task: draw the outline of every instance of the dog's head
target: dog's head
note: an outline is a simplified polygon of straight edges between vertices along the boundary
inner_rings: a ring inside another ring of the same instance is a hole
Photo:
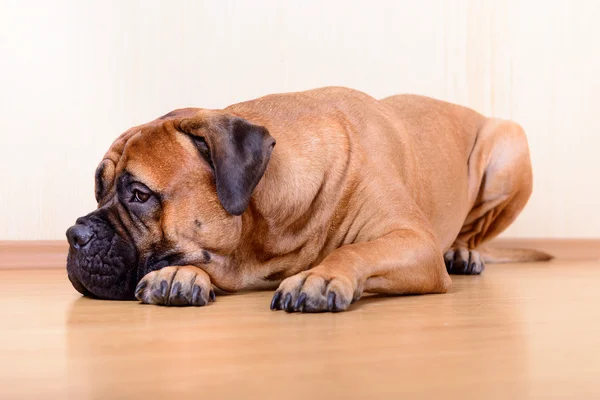
[[[238,246],[241,235],[241,216],[248,207],[252,193],[265,172],[275,141],[265,128],[224,112],[195,109],[182,109],[170,113],[150,123],[130,129],[114,142],[96,171],[95,191],[98,208],[89,214],[76,220],[76,224],[66,231],[70,247],[67,263],[68,276],[74,287],[83,294],[109,299],[133,299],[136,283],[148,272],[170,265],[198,265],[207,271],[216,285],[225,289],[231,285],[227,278],[227,259]]]

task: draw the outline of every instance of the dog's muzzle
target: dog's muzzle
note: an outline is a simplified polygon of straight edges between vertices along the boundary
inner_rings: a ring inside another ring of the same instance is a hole
[[[68,276],[75,289],[84,295],[94,297],[117,300],[133,299],[135,287],[137,280],[138,258],[136,249],[130,239],[119,234],[103,212],[96,211],[84,217],[79,218],[74,225],[67,230],[66,234],[70,247],[67,260],[67,270]]]

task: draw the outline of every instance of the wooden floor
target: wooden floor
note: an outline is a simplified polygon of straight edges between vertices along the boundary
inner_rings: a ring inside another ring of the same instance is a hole
[[[490,265],[481,277],[455,277],[452,292],[445,295],[364,298],[345,313],[306,315],[269,311],[271,292],[257,292],[218,297],[216,303],[202,308],[168,308],[141,305],[135,302],[111,302],[82,298],[72,289],[63,269],[0,269],[0,399],[24,398],[97,399],[117,398],[216,398],[329,399],[420,398],[443,399],[600,398],[600,261],[591,259],[532,264]]]

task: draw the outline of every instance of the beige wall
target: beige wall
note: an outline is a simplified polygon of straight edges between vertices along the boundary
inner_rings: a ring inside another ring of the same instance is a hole
[[[272,92],[301,90],[326,85],[347,85],[379,97],[402,92],[415,92],[469,105],[482,112],[519,121],[528,131],[535,173],[535,190],[529,206],[505,236],[540,237],[600,237],[600,212],[594,210],[600,196],[597,150],[600,145],[600,23],[600,1],[461,1],[457,0],[403,1],[186,1],[5,1],[0,1],[0,191],[0,239],[58,239],[75,218],[94,209],[93,174],[97,163],[114,138],[125,129],[182,106],[219,107]]]

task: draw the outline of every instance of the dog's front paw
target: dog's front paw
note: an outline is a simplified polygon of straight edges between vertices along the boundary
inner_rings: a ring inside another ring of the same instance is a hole
[[[215,294],[213,290],[209,276],[202,270],[193,266],[172,266],[170,267],[165,267],[159,270],[151,272],[144,276],[137,286],[135,293],[136,298],[143,303],[170,306],[203,306],[215,300]]]
[[[316,270],[309,270],[285,279],[280,285],[273,297],[271,304],[271,310],[284,310],[288,312],[320,312],[329,311],[334,312],[346,310],[352,302],[356,300],[360,297],[360,293],[356,293],[355,286],[348,277],[331,275],[321,273]]]

